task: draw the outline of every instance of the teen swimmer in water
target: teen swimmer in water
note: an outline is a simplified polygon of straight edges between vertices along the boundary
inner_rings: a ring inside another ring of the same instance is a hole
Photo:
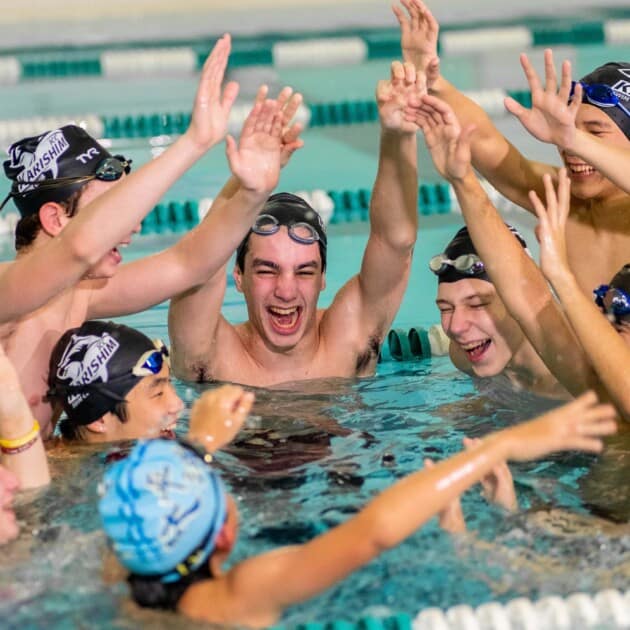
[[[482,108],[459,91],[440,74],[437,59],[438,24],[422,0],[405,0],[406,12],[399,8],[395,11],[401,25],[401,42],[404,59],[422,68],[431,63],[431,71],[427,76],[428,92],[451,105],[463,128],[475,124],[476,132],[470,137],[472,166],[507,198],[531,212],[535,212],[529,193],[533,189],[541,198],[544,191],[542,176],[547,173],[557,183],[559,167],[528,160],[499,132]],[[607,282],[627,261],[627,253],[630,249],[630,197],[605,175],[571,151],[560,148],[560,157],[571,181],[570,213],[567,222],[567,252],[569,265],[585,295],[590,296],[593,288]],[[628,90],[630,62],[604,64],[582,78],[583,88],[575,119],[578,129],[622,150],[630,150],[630,112]],[[551,123],[533,103],[528,130],[539,138],[552,137]]]
[[[222,568],[237,540],[238,518],[235,501],[227,494],[218,474],[208,465],[206,452],[194,443],[157,440],[139,442],[128,458],[113,465],[106,473],[99,509],[106,533],[120,562],[130,571],[129,581],[134,600],[142,606],[174,610],[192,619],[218,624],[266,627],[278,621],[285,608],[315,596],[403,540],[504,460],[528,461],[554,451],[578,449],[598,453],[602,447],[601,437],[615,432],[614,410],[610,405],[598,405],[594,393],[589,393],[536,419],[489,435],[466,451],[402,479],[376,497],[353,518],[306,543],[277,549],[239,562],[226,571]]]
[[[124,164],[113,158],[101,159],[103,148],[76,127],[65,128],[13,144],[5,169],[14,182],[11,193],[28,223],[34,216],[37,220],[23,235],[16,262],[0,266],[0,286],[4,272],[19,286],[27,286],[33,297],[29,307],[13,311],[0,327],[0,340],[19,373],[23,389],[46,438],[52,433],[51,408],[44,400],[50,352],[64,331],[89,319],[118,316],[141,311],[207,279],[221,266],[247,231],[278,179],[287,111],[293,110],[300,98],[290,99],[291,90],[283,90],[276,101],[259,97],[243,127],[238,143],[228,135],[227,152],[230,168],[240,183],[238,192],[215,207],[197,227],[165,251],[120,267],[121,256],[115,245],[128,242],[144,214],[157,202],[165,190],[209,149],[224,138],[230,109],[238,86],[229,83],[221,94],[221,84],[230,48],[229,35],[220,39],[203,69],[188,130],[164,153],[135,173],[124,177]],[[105,250],[80,244],[90,263],[86,276],[78,283],[78,272],[63,283],[64,290],[44,305],[36,300],[46,291],[31,292],[33,284],[47,283],[51,274],[61,273],[47,261],[39,274],[22,260],[40,260],[38,252],[56,239],[66,240],[63,236],[76,219],[70,215],[90,202],[109,210],[106,223],[116,223],[128,205],[141,204],[142,212],[132,212],[133,221],[126,223],[125,234],[107,227],[91,235],[94,240],[108,233],[110,240]],[[54,157],[54,167],[41,171],[42,152]],[[22,272],[16,275],[11,269],[31,268],[26,281]]]

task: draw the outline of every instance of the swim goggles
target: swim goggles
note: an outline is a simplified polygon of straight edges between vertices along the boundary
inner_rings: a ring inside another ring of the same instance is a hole
[[[286,225],[290,238],[295,241],[302,244],[311,244],[315,242],[320,241],[320,237],[315,228],[311,225],[305,222],[290,223]],[[267,214],[260,214],[251,229],[253,233],[264,236],[277,233],[282,225],[275,216]]]
[[[595,296],[595,302],[609,318],[613,318],[616,323],[621,323],[622,320],[628,320],[630,315],[630,296],[624,290],[604,284],[596,288],[593,292]],[[612,296],[609,302],[606,299],[609,294]],[[605,300],[609,303],[606,305]]]
[[[18,186],[25,185],[37,186],[29,191],[20,192],[12,190],[3,201],[0,207],[0,211],[4,207],[11,197],[18,196],[24,196],[34,192],[49,190],[66,187],[72,185],[91,181],[95,179],[102,181],[110,182],[119,180],[123,174],[130,174],[132,160],[120,155],[115,156],[104,158],[97,166],[93,174],[78,176],[36,180],[19,180],[16,182]]]
[[[439,276],[445,273],[449,267],[453,267],[457,271],[466,275],[473,276],[482,274],[485,270],[484,264],[476,254],[467,254],[459,256],[453,260],[449,259],[443,252],[432,257],[429,262],[429,267],[432,272]]]
[[[589,84],[579,83],[582,87],[584,96],[589,103],[603,108],[610,107],[618,107],[628,116],[630,116],[630,111],[623,104],[617,95],[608,85],[602,84]],[[572,80],[570,98],[574,94],[576,82]]]
[[[165,360],[169,365],[169,354],[168,349],[164,343],[160,340],[153,340],[157,349],[147,351],[141,355],[131,371],[134,376],[143,377],[157,374],[161,371]]]

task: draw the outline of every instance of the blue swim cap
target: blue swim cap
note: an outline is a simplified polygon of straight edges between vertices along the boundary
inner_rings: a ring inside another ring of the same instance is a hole
[[[121,563],[131,572],[138,575],[159,577],[165,583],[175,582],[203,564],[213,550],[216,538],[224,524],[227,513],[225,490],[217,473],[189,447],[172,440],[140,440],[127,458],[114,464],[105,474],[103,492],[98,506],[104,529]]]

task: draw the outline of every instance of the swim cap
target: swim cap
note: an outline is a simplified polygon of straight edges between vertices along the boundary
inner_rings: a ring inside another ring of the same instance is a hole
[[[327,238],[323,221],[320,215],[302,198],[291,193],[281,192],[269,197],[259,215],[269,215],[276,218],[279,225],[289,226],[299,223],[306,223],[314,229],[319,238],[318,242],[322,264],[322,272],[326,269]],[[239,268],[243,270],[248,241],[253,231],[251,229],[240,243],[236,251],[236,262]]]
[[[610,287],[611,287],[623,290],[626,293],[630,295],[630,264],[625,264],[621,269],[612,279],[610,282]]]
[[[148,374],[160,372],[162,361],[154,353],[166,354],[166,350],[159,347],[144,334],[132,328],[112,322],[88,321],[79,327],[68,330],[55,345],[50,358],[47,399],[61,402],[70,422],[77,425],[87,425],[114,409],[119,402],[124,401],[127,393]],[[136,367],[141,359],[155,362],[144,371]]]
[[[459,257],[472,254],[478,256],[477,251],[469,234],[468,228],[464,225],[455,235],[447,245],[443,253],[446,258],[453,261]],[[438,283],[444,282],[449,283],[456,282],[463,279],[475,278],[491,282],[485,268],[481,271],[472,275],[458,271],[453,265],[446,265],[446,269],[438,275]],[[513,226],[506,224],[528,254],[530,255],[526,242],[520,233]]]
[[[106,472],[98,507],[104,529],[120,562],[132,573],[147,576],[161,576],[162,583],[174,582],[202,565],[213,550],[217,535],[221,531],[227,516],[226,494],[219,476],[201,457],[188,447],[172,440],[153,439],[139,441],[126,459],[117,462]]]
[[[630,110],[630,62],[609,62],[597,68],[580,79],[580,83],[587,85],[604,85],[609,87],[626,109]],[[608,115],[630,140],[630,117],[618,106],[612,106],[606,107],[598,105],[588,98],[587,92],[583,90],[582,102],[597,107],[603,112]]]
[[[9,159],[4,162],[4,170],[7,177],[12,180],[11,195],[22,217],[37,213],[42,204],[49,202],[62,202],[82,187],[87,182],[71,183],[59,187],[46,186],[39,190],[38,182],[70,177],[77,177],[93,175],[98,165],[104,158],[111,157],[110,153],[83,129],[75,125],[68,125],[57,129],[45,132],[37,136],[24,138],[8,147]]]

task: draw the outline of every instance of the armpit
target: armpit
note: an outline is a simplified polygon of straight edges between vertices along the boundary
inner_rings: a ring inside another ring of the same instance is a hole
[[[365,350],[358,355],[355,368],[355,373],[360,374],[365,370],[373,363],[377,361],[382,341],[382,337],[375,335],[368,338]]]

